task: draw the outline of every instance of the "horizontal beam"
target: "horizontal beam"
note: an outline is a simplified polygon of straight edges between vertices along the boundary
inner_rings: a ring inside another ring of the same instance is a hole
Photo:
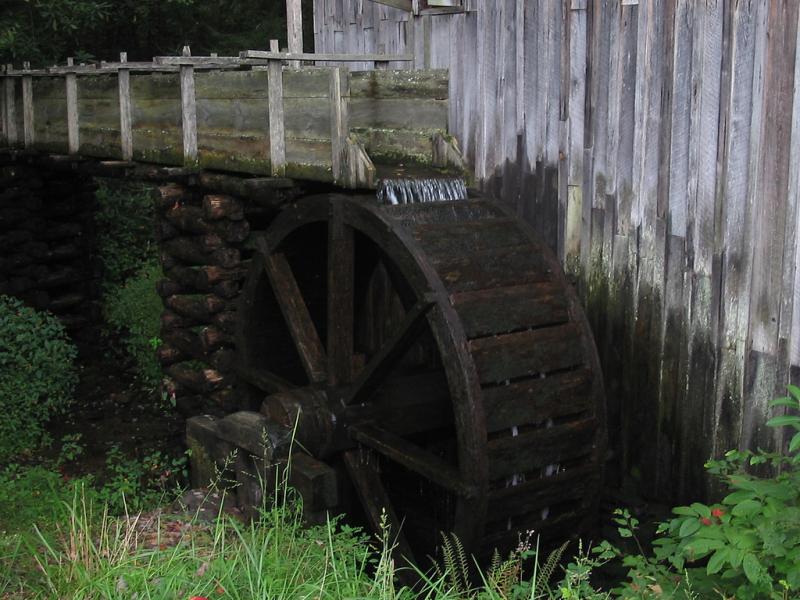
[[[414,62],[414,54],[389,55],[385,54],[330,54],[322,53],[318,54],[314,53],[285,53],[255,50],[248,50],[240,53],[240,59],[284,60],[292,60],[318,62],[369,62],[373,61],[382,62]]]

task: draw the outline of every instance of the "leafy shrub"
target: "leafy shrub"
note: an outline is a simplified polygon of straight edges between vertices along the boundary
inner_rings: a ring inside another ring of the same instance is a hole
[[[98,233],[98,252],[103,268],[103,313],[111,331],[121,338],[123,348],[133,360],[145,387],[156,388],[161,375],[154,351],[159,342],[158,337],[162,307],[155,285],[161,274],[157,259],[157,245],[154,238],[155,212],[151,189],[141,185],[121,184],[100,179],[96,194],[98,209],[95,217]]]
[[[163,308],[161,300],[156,291],[156,283],[162,276],[161,268],[156,261],[150,261],[143,266],[139,272],[125,282],[106,292],[104,300],[104,315],[107,322],[116,333],[121,335],[124,348],[133,359],[143,383],[152,389],[157,386],[161,376],[161,369],[156,357],[155,350],[159,344],[160,318]]]
[[[677,517],[660,527],[667,536],[658,542],[657,556],[668,560],[679,570],[685,564],[707,559],[705,574],[715,577],[714,586],[739,599],[797,597],[800,593],[800,452],[800,415],[777,416],[766,423],[772,427],[788,426],[795,430],[787,454],[731,450],[727,452],[723,460],[709,462],[706,466],[709,471],[722,479],[731,491],[720,504],[708,505],[697,503],[672,509]],[[785,406],[800,411],[800,388],[789,386],[790,396],[772,402],[770,406]],[[759,477],[747,472],[746,468],[769,463],[777,474],[773,477]]]
[[[800,414],[788,414],[775,417],[766,423],[772,427],[790,427],[793,431],[787,454],[731,450],[720,460],[706,463],[707,470],[721,479],[730,491],[720,503],[709,505],[698,502],[673,508],[675,517],[659,526],[660,537],[654,542],[655,558],[646,557],[641,545],[639,555],[625,555],[615,550],[629,569],[629,581],[622,591],[625,597],[649,597],[642,591],[657,589],[667,597],[713,597],[736,598],[740,600],[797,598],[800,594],[800,451]],[[634,538],[638,522],[625,511],[617,511],[616,520],[622,536]],[[789,396],[772,402],[770,406],[782,406],[800,412],[800,387],[789,386]],[[749,472],[753,466],[769,464],[777,476],[761,477]]]
[[[103,285],[107,292],[141,270],[142,264],[157,258],[157,248],[154,238],[155,211],[150,188],[143,186],[121,185],[99,179],[97,193],[98,209],[96,215],[98,253],[103,266]]]
[[[51,416],[63,410],[71,400],[77,380],[77,373],[73,364],[77,354],[75,347],[69,340],[63,327],[56,317],[24,306],[18,299],[0,295],[0,413],[0,459],[4,459],[24,450],[37,447],[44,439],[44,425]]]

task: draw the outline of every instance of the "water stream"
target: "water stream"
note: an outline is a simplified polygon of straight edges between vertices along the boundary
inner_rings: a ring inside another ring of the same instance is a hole
[[[380,203],[389,205],[408,204],[467,199],[467,191],[465,181],[460,178],[450,177],[452,178],[389,178],[380,180],[377,192],[377,198]]]

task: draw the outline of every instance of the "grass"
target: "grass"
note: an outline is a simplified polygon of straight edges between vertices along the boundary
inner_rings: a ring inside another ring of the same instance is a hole
[[[551,594],[545,581],[523,574],[522,564],[536,553],[526,545],[504,562],[498,559],[488,571],[478,571],[461,552],[457,540],[448,542],[452,556],[431,573],[407,573],[419,582],[412,588],[400,584],[401,577],[391,555],[392,544],[386,533],[378,540],[334,517],[324,525],[309,527],[303,523],[300,506],[280,501],[264,507],[257,519],[249,524],[222,513],[211,524],[189,516],[174,516],[162,511],[109,513],[106,490],[92,489],[90,480],[78,479],[65,483],[59,474],[44,467],[14,468],[0,476],[0,599],[68,598],[77,600],[112,599],[209,599],[262,600],[291,598],[395,600],[417,598],[441,600],[460,598],[486,599],[588,597]],[[536,568],[553,571],[558,559],[551,559]],[[479,573],[473,586],[465,571]]]

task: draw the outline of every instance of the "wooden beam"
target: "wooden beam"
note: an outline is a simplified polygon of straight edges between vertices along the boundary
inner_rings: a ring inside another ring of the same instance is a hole
[[[5,101],[4,84],[5,78],[2,77],[3,70],[0,66],[0,147],[5,147],[8,145],[7,134],[7,126],[5,112]]]
[[[389,459],[420,475],[429,481],[465,498],[473,497],[477,491],[474,487],[463,480],[458,469],[438,456],[417,445],[389,432],[370,425],[351,425],[350,435],[356,441],[374,450]]]
[[[283,60],[295,60],[313,62],[372,62],[376,61],[399,62],[414,62],[414,54],[387,55],[381,54],[344,54],[324,53],[320,54],[310,53],[295,54],[289,53],[280,53],[276,45],[275,48],[269,51],[249,50],[240,53],[240,59]]]
[[[27,75],[22,77],[23,122],[23,133],[24,147],[28,149],[32,148],[34,141],[34,119],[33,102],[32,79],[31,75]],[[30,71],[30,63],[24,62],[24,70]]]
[[[349,450],[343,453],[344,463],[372,528],[379,535],[385,525],[383,518],[384,513],[390,528],[390,542],[394,544],[395,563],[412,565],[416,564],[411,548],[402,532],[402,525],[395,512],[393,506],[379,475],[376,456],[370,456],[374,453],[355,450]]]
[[[348,128],[346,106],[344,98],[349,94],[349,71],[342,72],[341,68],[335,67],[331,69],[330,90],[331,134],[332,171],[334,182],[340,182],[344,179],[343,164],[343,153],[348,132]]]
[[[271,175],[281,177],[285,175],[286,165],[285,142],[285,131],[283,97],[283,74],[280,60],[270,60],[268,67],[268,96]],[[277,40],[270,40],[270,47],[273,54],[278,54],[279,47]]]
[[[267,393],[276,393],[288,391],[295,387],[291,383],[274,373],[262,369],[250,368],[238,362],[234,361],[231,367],[234,373],[244,381],[254,386]]]
[[[354,236],[353,229],[344,222],[341,203],[333,200],[330,207],[330,217],[328,225],[328,324],[327,328],[328,384],[332,387],[347,385],[352,381],[353,363],[354,329],[354,279],[355,275]]]
[[[118,73],[119,107],[120,113],[120,129],[121,151],[123,160],[132,160],[133,154],[132,119],[131,89],[130,84],[130,73],[129,69],[119,68]],[[127,64],[127,53],[123,51],[120,55],[120,64]]]
[[[344,406],[365,400],[375,389],[393,365],[408,349],[413,343],[426,322],[425,318],[428,312],[434,304],[433,299],[423,298],[416,303],[406,315],[403,321],[392,336],[384,345],[370,360],[342,399]]]
[[[326,380],[326,358],[324,349],[290,265],[283,254],[271,254],[262,239],[258,241],[259,249],[264,257],[265,270],[276,298],[286,322],[306,374],[312,383],[320,383]]]
[[[74,72],[65,74],[66,98],[67,120],[68,144],[68,150],[69,154],[77,154],[79,150],[79,134],[78,111],[77,80],[77,76]],[[67,57],[67,66],[74,66],[74,59],[71,57]]]
[[[197,131],[196,99],[194,73],[194,66],[180,66],[181,107],[182,121],[184,166],[194,166],[197,162],[198,154]],[[190,56],[191,52],[189,46],[184,46],[182,56]]]
[[[303,32],[302,19],[301,0],[286,0],[287,26],[287,36],[289,53],[298,54],[303,54]],[[300,66],[298,61],[292,61],[289,65],[296,68]]]
[[[16,123],[15,86],[15,80],[10,77],[5,77],[4,83],[5,93],[5,103],[6,135],[8,146],[15,146],[18,142],[18,133]],[[8,64],[6,68],[6,72],[11,71],[14,65]]]
[[[412,12],[413,7],[412,0],[371,0],[374,2],[409,12]]]

